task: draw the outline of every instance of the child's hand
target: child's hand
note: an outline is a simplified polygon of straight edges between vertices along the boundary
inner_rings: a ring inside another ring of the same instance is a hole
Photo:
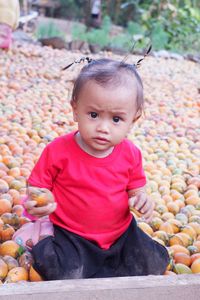
[[[135,208],[140,214],[141,212],[141,216],[146,222],[150,222],[152,218],[154,208],[154,204],[151,198],[149,197],[148,196],[144,190],[138,190],[137,192],[136,190],[133,196],[129,198],[129,204],[130,208]]]
[[[46,216],[50,214],[54,211],[55,211],[57,205],[54,199],[54,198],[53,194],[49,190],[45,188],[29,187],[28,188],[28,194],[29,198],[28,199],[24,204],[24,206],[28,213],[36,217],[41,217]]]

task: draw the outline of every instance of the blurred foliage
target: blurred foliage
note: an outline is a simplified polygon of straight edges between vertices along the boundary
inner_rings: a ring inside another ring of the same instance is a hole
[[[50,22],[46,24],[40,24],[35,34],[36,38],[39,39],[45,38],[60,37],[64,39],[65,37],[65,33],[58,28],[53,22]]]
[[[91,43],[99,45],[102,48],[107,46],[125,50],[129,51],[136,40],[137,42],[137,47],[144,47],[151,42],[148,37],[143,36],[139,30],[137,32],[133,31],[133,27],[131,22],[129,22],[127,30],[124,31],[116,35],[111,33],[112,29],[112,23],[110,17],[104,16],[102,24],[101,29],[93,29],[87,30],[87,28],[84,24],[80,23],[75,23],[72,29],[72,36],[73,40],[82,40],[87,42],[91,44]],[[135,34],[133,39],[133,32],[138,34]]]
[[[100,29],[94,29],[83,27],[73,28],[73,37],[99,44],[100,46],[111,45],[124,48],[130,40],[134,41],[138,41],[139,45],[143,45],[149,38],[152,42],[154,50],[165,49],[182,53],[183,52],[195,53],[199,52],[200,46],[200,0],[122,0],[102,0],[102,9],[103,23]],[[81,21],[87,24],[90,12],[90,0],[60,0],[61,8],[56,14],[63,18]],[[110,36],[111,24],[124,26],[124,32],[114,37]]]

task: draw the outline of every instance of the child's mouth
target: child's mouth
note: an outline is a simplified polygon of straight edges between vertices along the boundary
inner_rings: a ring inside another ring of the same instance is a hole
[[[97,143],[101,144],[105,144],[109,142],[109,140],[105,138],[100,137],[96,137],[93,139],[97,141]]]

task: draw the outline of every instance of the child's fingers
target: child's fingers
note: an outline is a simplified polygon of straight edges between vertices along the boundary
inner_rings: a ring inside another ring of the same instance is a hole
[[[134,206],[136,209],[137,210],[143,212],[141,211],[147,200],[146,194],[142,193],[138,195],[137,194],[135,198],[135,202]]]
[[[29,200],[25,202],[24,203],[23,205],[24,207],[27,211],[33,208],[33,206],[34,208],[37,203],[36,201]]]
[[[141,212],[144,214],[146,214],[150,211],[154,209],[154,205],[153,201],[149,198],[146,198],[146,201],[141,209]]]
[[[41,207],[39,208],[35,208],[37,209],[36,214],[36,216],[40,217],[42,216],[51,214],[56,209],[57,205],[56,203],[51,203],[46,206]]]
[[[146,206],[145,209],[146,210],[143,216],[146,222],[150,222],[153,216],[154,204],[152,200],[148,200],[150,201],[144,206]]]
[[[27,210],[29,214],[33,215],[34,216],[39,217],[46,216],[52,213],[56,209],[57,205],[56,203],[51,203],[47,205],[42,207],[34,207],[30,208]]]
[[[142,214],[133,207],[130,207],[130,210],[138,217],[142,217]]]
[[[129,197],[128,204],[129,202],[129,207],[132,208],[134,207],[135,203],[136,197],[131,197],[130,199]]]
[[[153,216],[153,209],[150,209],[146,214],[145,213],[143,217],[147,223],[151,221]]]

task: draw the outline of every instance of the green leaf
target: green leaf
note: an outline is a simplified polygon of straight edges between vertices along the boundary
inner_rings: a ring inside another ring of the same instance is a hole
[[[20,256],[27,250],[22,246],[20,244],[20,246],[18,250],[18,256]]]

